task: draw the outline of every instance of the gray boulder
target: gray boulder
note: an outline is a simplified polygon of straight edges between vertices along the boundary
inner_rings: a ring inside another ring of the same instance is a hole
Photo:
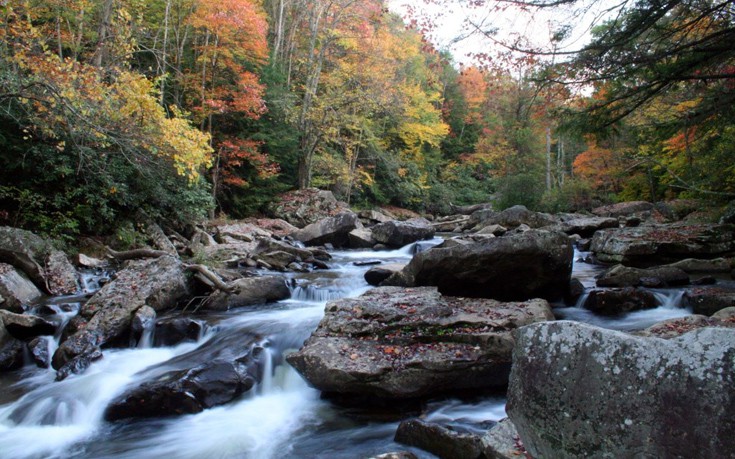
[[[619,225],[617,218],[607,217],[588,217],[580,216],[563,221],[560,225],[560,229],[567,234],[577,234],[582,237],[585,238],[591,237],[596,231],[608,228],[617,228]]]
[[[641,336],[669,339],[678,337],[693,330],[708,327],[716,327],[735,328],[735,321],[730,321],[715,317],[709,317],[697,314],[687,316],[669,319],[655,324],[643,330],[635,332],[636,335]]]
[[[43,294],[23,273],[18,271],[11,265],[4,263],[0,263],[0,296],[4,301],[0,302],[0,308],[14,312],[22,313],[26,307],[39,299]]]
[[[332,192],[327,190],[321,190],[314,188],[298,190],[288,192],[278,197],[272,204],[268,206],[268,211],[273,217],[282,219],[299,228],[302,228],[310,224],[315,223],[324,218],[333,216],[341,212],[349,210],[347,204],[337,201]]]
[[[620,263],[630,266],[648,266],[669,263],[688,258],[712,258],[726,255],[735,250],[734,226],[729,225],[693,224],[671,224],[626,228],[606,229],[596,232],[592,240],[590,249],[601,262]]]
[[[204,324],[200,321],[187,317],[168,317],[157,320],[155,324],[154,342],[153,346],[172,346],[186,341],[195,342],[200,338],[204,329]]]
[[[278,276],[264,276],[239,279],[228,284],[233,290],[229,292],[218,290],[211,294],[203,304],[202,308],[210,310],[227,310],[231,308],[264,303],[281,300],[289,298],[291,293],[284,279]]]
[[[86,327],[71,336],[58,347],[53,358],[53,365],[57,370],[75,357],[92,351],[99,346],[128,343],[131,323],[137,310],[146,305],[157,311],[165,310],[173,307],[189,293],[188,279],[183,265],[179,259],[169,256],[164,256],[159,258],[130,262],[123,271],[118,272],[116,279],[103,287],[81,308],[80,315],[88,320]]]
[[[525,206],[520,205],[516,205],[500,212],[496,212],[489,209],[479,210],[473,213],[464,228],[473,228],[478,229],[492,225],[497,224],[509,229],[518,227],[522,225],[526,225],[531,228],[540,228],[557,224],[559,222],[551,215],[528,210]]]
[[[0,310],[0,319],[4,324],[7,331],[13,336],[18,339],[27,341],[41,335],[53,335],[56,330],[56,326],[42,318],[31,314],[18,314],[7,311]]]
[[[483,446],[479,435],[467,432],[459,432],[439,424],[427,422],[420,419],[410,419],[400,423],[395,436],[396,442],[420,448],[433,454],[442,459],[453,459],[457,458],[468,459],[480,459],[482,454]]]
[[[372,236],[378,242],[390,247],[398,248],[417,241],[433,237],[435,233],[435,229],[428,220],[421,218],[416,218],[404,221],[389,221],[375,225],[372,229]]]
[[[331,244],[336,247],[347,247],[349,244],[349,233],[357,228],[358,221],[357,215],[351,212],[344,212],[332,217],[328,217],[314,223],[308,225],[302,229],[298,230],[291,234],[293,238],[309,246]]]
[[[686,285],[690,283],[690,279],[687,273],[678,268],[666,266],[644,269],[615,265],[597,276],[596,283],[598,287],[623,287],[648,286],[652,287],[675,286]]]
[[[521,301],[537,297],[553,300],[560,298],[565,294],[570,282],[573,257],[572,241],[562,233],[531,230],[524,233],[488,239],[472,244],[440,249],[434,248],[417,254],[401,272],[385,281],[385,285],[424,286],[435,285],[442,294],[459,296],[493,298],[502,301]]]
[[[529,323],[554,319],[547,301],[537,299],[525,302],[506,303],[485,299],[454,298],[440,295],[435,288],[404,289],[392,287],[379,287],[371,290],[359,297],[334,301],[327,304],[324,318],[301,350],[287,357],[288,362],[316,388],[327,393],[386,399],[409,399],[452,391],[503,387],[507,382],[512,344],[511,330]]]
[[[583,306],[587,309],[599,314],[606,315],[615,315],[645,309],[651,309],[658,306],[657,301],[653,293],[647,290],[636,288],[629,287],[621,289],[599,290],[592,290],[589,294]]]
[[[23,343],[11,335],[5,328],[1,319],[0,320],[0,372],[14,370],[23,367]]]
[[[499,421],[492,427],[487,432],[481,439],[483,448],[484,459],[519,459],[527,456],[526,452],[519,437],[515,427],[508,417]]]
[[[51,336],[40,336],[28,342],[27,347],[34,362],[39,368],[48,368],[51,363],[50,345],[53,339]]]
[[[684,296],[684,304],[692,309],[694,314],[700,314],[710,316],[719,311],[726,308],[735,306],[735,291],[717,287],[705,287],[688,290]]]
[[[687,273],[729,273],[732,269],[732,260],[723,258],[709,259],[696,259],[688,258],[668,265],[667,266],[678,268]]]
[[[603,206],[593,209],[591,212],[596,215],[606,217],[624,217],[636,215],[652,211],[655,207],[652,203],[644,201],[631,201]]]
[[[364,275],[365,280],[369,285],[378,286],[392,275],[402,270],[406,265],[402,263],[390,263],[388,264],[384,264],[370,268]]]
[[[735,392],[727,389],[735,380],[735,329],[719,328],[703,328],[669,340],[638,337],[573,322],[561,321],[527,326],[517,331],[506,411],[516,427],[525,447],[533,457],[599,458],[642,457],[735,457],[735,443],[731,439],[735,428]]]
[[[372,231],[364,228],[356,228],[348,233],[349,243],[349,248],[371,248],[375,246],[376,242],[372,235]]]

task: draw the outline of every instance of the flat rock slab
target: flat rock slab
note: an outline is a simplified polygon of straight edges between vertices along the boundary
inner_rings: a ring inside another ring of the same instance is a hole
[[[358,298],[338,300],[327,304],[324,318],[300,351],[290,355],[286,360],[315,387],[323,392],[387,399],[412,399],[446,392],[506,386],[513,343],[510,330],[530,323],[554,319],[549,305],[545,300],[505,303],[487,299],[472,299],[441,296],[434,287],[405,289],[393,287],[380,287],[369,291]]]
[[[727,255],[735,251],[734,225],[691,224],[672,224],[601,230],[595,233],[591,243],[591,250],[600,262],[619,263],[632,266],[645,266],[658,265],[688,258],[713,258]]]
[[[735,381],[735,328],[702,328],[672,339],[645,338],[568,321],[528,325],[515,334],[516,341],[506,409],[528,451],[534,457],[599,458],[647,457],[735,457],[735,392],[731,390]]]

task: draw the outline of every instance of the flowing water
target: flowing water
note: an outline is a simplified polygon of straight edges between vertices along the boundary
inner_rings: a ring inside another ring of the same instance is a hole
[[[206,331],[197,342],[168,347],[151,348],[152,330],[135,347],[123,350],[106,350],[104,358],[94,364],[82,375],[72,376],[61,382],[54,382],[55,372],[28,365],[19,371],[0,375],[0,459],[71,458],[239,458],[246,459],[295,458],[356,459],[398,450],[410,450],[422,459],[434,457],[427,453],[393,443],[393,436],[400,420],[396,414],[364,409],[342,408],[320,398],[319,392],[309,387],[291,367],[284,363],[284,354],[298,348],[316,327],[329,300],[358,295],[369,289],[362,276],[370,266],[356,266],[355,262],[374,260],[384,262],[408,262],[415,251],[424,249],[442,241],[438,239],[392,251],[334,251],[330,270],[287,275],[293,291],[292,299],[272,304],[246,307],[202,317],[207,323]],[[190,367],[237,345],[245,336],[256,340],[263,349],[261,356],[263,378],[252,390],[235,402],[196,414],[177,417],[110,423],[103,420],[105,406],[130,386],[169,370]],[[487,396],[471,400],[444,399],[427,402],[421,412],[405,412],[404,418],[421,414],[424,419],[479,431],[505,416],[503,396]],[[617,329],[643,328],[657,321],[691,313],[679,306],[681,290],[655,292],[661,304],[658,308],[613,318],[597,316],[579,307],[554,309],[557,316]],[[61,326],[74,315],[88,294],[96,290],[95,275],[84,279],[85,289],[82,296],[55,298],[49,302],[55,320]],[[589,288],[600,268],[576,261],[574,273]],[[51,338],[49,344],[52,351],[57,344]]]

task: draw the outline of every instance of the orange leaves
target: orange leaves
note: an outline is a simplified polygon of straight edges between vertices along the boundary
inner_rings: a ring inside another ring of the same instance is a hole
[[[226,185],[238,187],[247,185],[247,182],[237,173],[239,168],[249,165],[255,168],[259,177],[266,178],[276,175],[279,171],[279,165],[270,161],[266,154],[262,153],[260,149],[262,142],[244,139],[227,139],[220,142],[218,146],[219,161],[221,169],[222,181]]]

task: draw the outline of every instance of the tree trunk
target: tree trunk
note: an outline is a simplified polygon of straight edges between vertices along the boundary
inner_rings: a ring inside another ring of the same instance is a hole
[[[110,21],[112,14],[114,4],[114,0],[105,0],[102,7],[100,21],[98,29],[98,40],[96,46],[95,53],[92,60],[93,66],[101,67],[107,57],[107,42],[109,38]]]
[[[552,186],[551,156],[551,128],[547,126],[546,131],[546,188],[547,192],[551,190]]]

